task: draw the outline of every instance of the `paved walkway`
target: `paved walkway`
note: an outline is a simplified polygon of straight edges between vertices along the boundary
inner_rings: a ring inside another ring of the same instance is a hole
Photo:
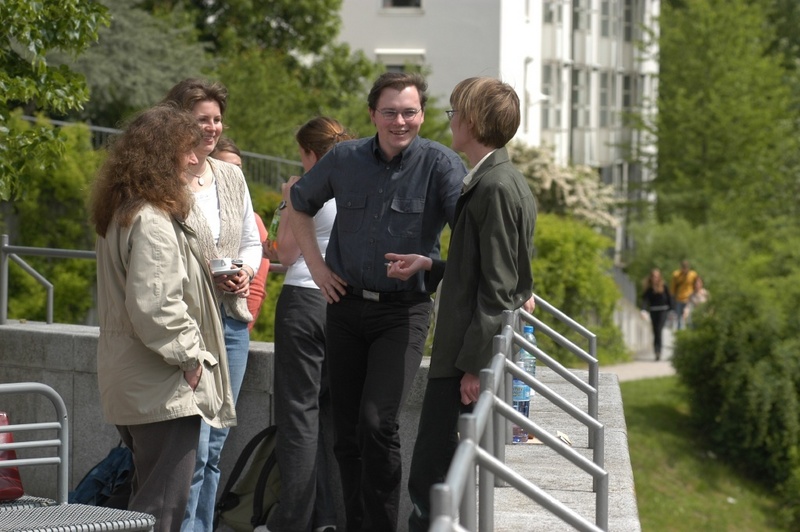
[[[663,331],[663,339],[662,356],[660,361],[655,361],[655,357],[652,349],[636,354],[632,362],[614,365],[601,366],[600,373],[613,373],[617,375],[620,382],[642,379],[662,377],[674,375],[675,371],[671,361],[673,353],[673,346],[674,336],[671,328],[665,327]]]

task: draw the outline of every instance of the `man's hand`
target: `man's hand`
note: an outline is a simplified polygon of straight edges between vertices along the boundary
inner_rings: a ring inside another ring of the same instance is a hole
[[[320,267],[312,269],[309,265],[309,270],[314,281],[320,289],[327,302],[330,304],[340,301],[341,297],[346,293],[346,282],[337,275],[323,263]]]
[[[478,376],[466,372],[461,379],[461,385],[460,389],[461,393],[461,401],[465,406],[478,401],[480,393],[480,380]]]
[[[387,261],[387,277],[400,279],[404,281],[410,278],[421,270],[430,270],[432,266],[432,259],[425,256],[414,254],[404,254],[386,253],[385,257]]]
[[[527,312],[531,314],[534,312],[536,304],[534,295],[532,295],[523,305],[523,309]]]

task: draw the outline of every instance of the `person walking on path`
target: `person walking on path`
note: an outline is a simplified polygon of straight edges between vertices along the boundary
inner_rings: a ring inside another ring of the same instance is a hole
[[[419,73],[386,72],[375,81],[368,96],[369,113],[377,132],[376,136],[338,143],[290,189],[290,224],[313,279],[327,302],[326,354],[328,358],[336,440],[334,449],[340,468],[348,531],[369,530],[391,532],[397,529],[402,473],[398,416],[420,364],[428,330],[432,305],[430,294],[437,288],[426,284],[421,273],[405,281],[387,277],[386,252],[414,253],[438,258],[439,236],[446,222],[452,226],[466,168],[458,155],[447,147],[418,136],[425,114],[427,83]],[[320,253],[313,216],[333,197],[338,211],[325,257]]]
[[[699,275],[695,278],[694,285],[694,290],[688,301],[683,314],[684,322],[688,328],[691,326],[691,316],[696,308],[697,307],[705,303],[710,299],[710,295],[708,291],[704,286],[703,280]]]
[[[680,269],[673,271],[670,284],[670,291],[674,298],[674,308],[676,315],[676,330],[682,329],[684,324],[683,317],[684,311],[694,290],[694,282],[697,276],[696,272],[690,268],[690,263],[686,260],[682,260]]]
[[[643,318],[650,318],[653,335],[653,347],[656,361],[660,360],[662,349],[662,332],[668,316],[673,307],[673,302],[670,292],[665,283],[660,270],[656,268],[652,270],[645,282],[641,305]]]
[[[426,283],[435,286],[442,280],[430,368],[411,465],[408,484],[413,508],[408,522],[410,532],[428,531],[430,523],[430,489],[435,483],[443,482],[458,444],[458,418],[477,401],[480,393],[479,373],[491,362],[493,338],[501,331],[504,311],[526,306],[526,310],[533,311],[531,263],[536,212],[534,197],[523,175],[512,166],[505,144],[515,135],[520,123],[519,97],[510,85],[487,76],[465,79],[455,87],[450,98],[451,110],[447,111],[453,136],[452,147],[466,154],[473,168],[464,180],[464,186],[456,208],[456,222],[452,232],[447,262],[418,255],[388,253],[388,276],[406,279],[422,270],[426,271]]]
[[[277,430],[276,453],[279,470],[292,472],[281,477],[280,502],[267,524],[270,532],[299,531],[334,531],[337,522],[336,505],[328,465],[328,443],[332,443],[332,438],[326,439],[325,427],[330,431],[330,423],[326,422],[331,413],[325,346],[326,301],[314,281],[292,233],[289,217],[293,214],[287,211],[283,216],[276,235],[269,235],[277,241],[277,248],[273,248],[271,239],[265,243],[265,249],[275,249],[280,263],[288,267],[282,289],[276,305],[275,322],[275,352],[274,399]],[[295,136],[304,170],[309,171],[336,143],[353,138],[338,121],[327,117],[316,117],[300,127]],[[335,200],[328,200],[313,218],[319,251],[325,256],[336,214]],[[294,177],[282,186],[284,203],[288,200],[291,186],[298,178]]]

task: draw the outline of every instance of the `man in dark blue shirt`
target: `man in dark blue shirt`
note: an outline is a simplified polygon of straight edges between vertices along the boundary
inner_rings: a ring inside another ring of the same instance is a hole
[[[427,84],[421,75],[412,73],[385,73],[375,81],[368,98],[369,113],[377,131],[377,136],[338,143],[291,190],[290,224],[313,278],[328,302],[326,342],[336,435],[335,453],[339,463],[349,530],[395,531],[397,523],[402,471],[397,416],[420,364],[428,330],[433,286],[425,286],[423,273],[405,280],[388,278],[384,255],[389,252],[438,256],[438,237],[446,222],[452,224],[466,169],[458,156],[451,149],[418,136],[424,117]],[[323,259],[317,244],[312,217],[329,198],[336,198],[337,213],[326,255]]]

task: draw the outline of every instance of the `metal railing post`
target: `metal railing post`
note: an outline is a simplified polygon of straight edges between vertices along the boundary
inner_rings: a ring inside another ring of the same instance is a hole
[[[8,235],[4,234],[0,238],[0,325],[4,325],[7,321],[8,303],[8,257],[6,251],[9,239]]]
[[[494,498],[495,476],[489,468],[479,467],[479,516],[478,531],[487,532],[493,530],[494,514]],[[496,456],[495,447],[496,440],[494,434],[496,414],[492,411],[485,423],[485,427],[481,436],[480,445],[490,455]],[[481,370],[480,378],[482,395],[486,390],[495,395],[495,374],[492,368]]]
[[[459,506],[459,522],[466,528],[470,530],[476,530],[477,523],[476,514],[477,509],[476,490],[477,486],[476,477],[476,465],[473,460],[469,465],[469,469],[466,471],[464,487],[461,503]],[[471,440],[478,443],[476,418],[473,414],[462,414],[459,419],[458,424],[461,440]]]

